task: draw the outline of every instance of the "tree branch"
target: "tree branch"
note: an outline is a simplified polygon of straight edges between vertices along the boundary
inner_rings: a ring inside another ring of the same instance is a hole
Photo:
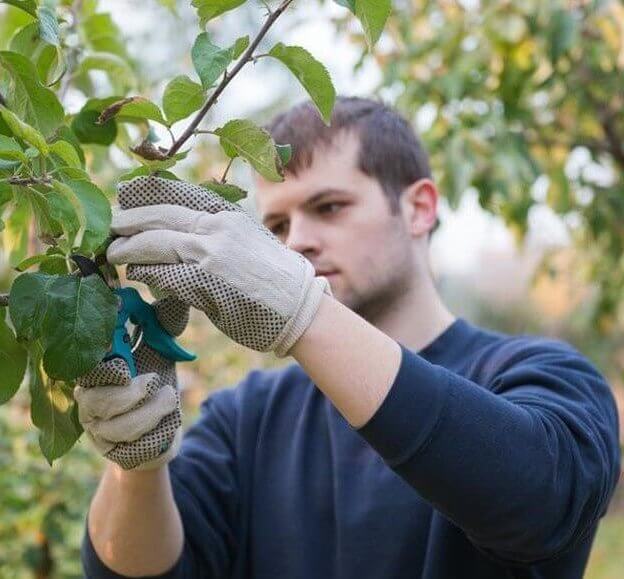
[[[168,152],[166,156],[171,157],[176,154],[183,145],[195,132],[197,128],[207,113],[214,105],[227,86],[246,64],[253,60],[253,53],[261,42],[277,19],[281,16],[294,0],[284,0],[279,7],[269,14],[265,23],[252,42],[230,73],[226,72],[221,82],[185,131],[174,143]]]

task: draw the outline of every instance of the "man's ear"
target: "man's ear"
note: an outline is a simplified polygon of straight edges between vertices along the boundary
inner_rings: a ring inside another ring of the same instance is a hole
[[[421,179],[406,188],[401,196],[401,206],[407,230],[413,238],[428,236],[435,227],[437,222],[439,193],[435,184],[429,179]]]

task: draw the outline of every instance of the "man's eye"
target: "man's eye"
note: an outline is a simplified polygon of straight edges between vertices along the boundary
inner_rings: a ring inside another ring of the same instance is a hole
[[[333,202],[335,203],[329,203],[321,205],[318,208],[319,212],[324,213],[335,213],[342,207],[342,203]]]
[[[271,227],[270,230],[273,234],[277,236],[281,235],[284,231],[285,226],[284,223],[280,223],[276,225]]]

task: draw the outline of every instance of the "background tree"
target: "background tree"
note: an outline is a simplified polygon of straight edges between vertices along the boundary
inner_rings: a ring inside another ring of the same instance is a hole
[[[477,190],[481,207],[503,218],[520,241],[526,233],[532,208],[546,204],[564,221],[577,250],[575,268],[597,288],[591,300],[592,317],[586,329],[609,333],[624,327],[624,145],[624,7],[618,0],[567,0],[510,2],[505,0],[396,0],[384,43],[375,55],[383,77],[381,94],[389,98],[420,127],[444,196],[455,209],[467,190]]]

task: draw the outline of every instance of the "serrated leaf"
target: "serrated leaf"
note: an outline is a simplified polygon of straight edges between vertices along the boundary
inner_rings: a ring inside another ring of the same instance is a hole
[[[201,184],[201,186],[206,188],[212,191],[231,203],[236,203],[241,200],[246,198],[248,196],[248,192],[235,185],[227,183],[221,183],[213,180]]]
[[[27,123],[38,130],[46,137],[51,135],[64,121],[64,110],[54,92],[44,87],[39,80],[38,72],[32,63],[27,58],[20,54],[6,51],[0,51],[0,68],[4,68],[10,76],[12,83],[11,89],[6,95],[8,108]]]
[[[104,123],[111,119],[116,117],[120,120],[127,118],[134,120],[152,120],[167,127],[167,123],[162,114],[159,107],[148,99],[138,96],[123,99],[112,104],[103,110],[98,120],[98,123]]]
[[[186,118],[201,108],[205,100],[205,90],[201,85],[191,80],[188,76],[180,75],[171,80],[165,89],[163,97],[163,109],[169,124],[171,125],[178,121]]]
[[[287,46],[282,43],[277,43],[268,54],[284,63],[299,81],[308,93],[317,107],[326,124],[330,123],[332,111],[336,100],[336,92],[327,69],[306,50],[298,46]]]
[[[117,302],[115,295],[99,276],[92,275],[86,278],[75,276],[64,276],[56,277],[48,289],[48,306],[42,328],[42,341],[45,352],[43,358],[44,369],[50,377],[60,380],[73,380],[93,369],[103,358],[110,348],[116,320]]]
[[[78,168],[81,168],[81,161],[74,147],[70,143],[60,140],[53,143],[49,146],[50,153],[59,157],[66,165]]]
[[[4,135],[0,135],[0,159],[16,160],[26,164],[30,161],[20,146],[15,139],[8,137]]]
[[[192,0],[192,6],[196,8],[200,21],[200,26],[204,27],[207,22],[220,15],[236,8],[246,3],[247,0]]]
[[[0,114],[15,136],[25,141],[37,149],[42,155],[47,156],[49,153],[49,148],[47,143],[43,134],[33,127],[22,121],[12,112],[6,108],[0,105]]]
[[[278,182],[283,180],[280,170],[279,158],[275,144],[269,133],[248,120],[235,119],[213,132],[219,136],[221,145],[226,154],[232,158],[239,156],[248,161],[262,176],[271,181]]]
[[[379,39],[392,10],[392,0],[354,0],[355,4],[355,15],[360,21],[363,27],[368,45],[370,51]]]
[[[112,144],[115,140],[117,136],[117,125],[114,119],[102,124],[97,124],[100,114],[97,110],[82,109],[73,119],[71,125],[71,129],[81,143],[88,144],[98,144],[107,146]]]
[[[202,32],[196,39],[191,52],[192,60],[196,71],[201,81],[203,87],[206,89],[213,87],[215,83],[226,70],[233,58],[233,48],[221,48],[213,44],[207,32]]]
[[[75,419],[76,404],[73,399],[71,386],[62,383],[44,379],[41,368],[41,353],[36,352],[36,347],[32,347],[30,351],[29,370],[29,389],[31,397],[31,419],[34,425],[40,430],[39,443],[42,452],[51,466],[55,460],[67,453],[72,447],[81,435],[82,431],[77,425]]]
[[[56,15],[56,10],[54,4],[47,2],[43,2],[38,8],[37,13],[39,24],[40,37],[49,44],[60,47],[61,43],[59,26]]]
[[[47,295],[55,277],[39,273],[28,273],[17,277],[11,287],[9,301],[9,313],[19,341],[32,342],[39,339],[42,335],[42,326],[48,304]]]
[[[89,181],[83,180],[71,180],[66,183],[70,187],[82,206],[82,214],[84,230],[80,248],[82,252],[89,253],[95,252],[109,236],[111,220],[111,208],[108,200],[102,191],[94,184]]]
[[[4,3],[19,8],[34,17],[38,16],[37,15],[37,4],[35,0],[0,0],[0,4]]]
[[[2,379],[0,379],[0,405],[5,403],[12,398],[19,388],[23,380],[25,374],[27,362],[27,352],[17,340],[13,331],[6,323],[6,312],[5,308],[0,308],[0,368],[2,368]]]

